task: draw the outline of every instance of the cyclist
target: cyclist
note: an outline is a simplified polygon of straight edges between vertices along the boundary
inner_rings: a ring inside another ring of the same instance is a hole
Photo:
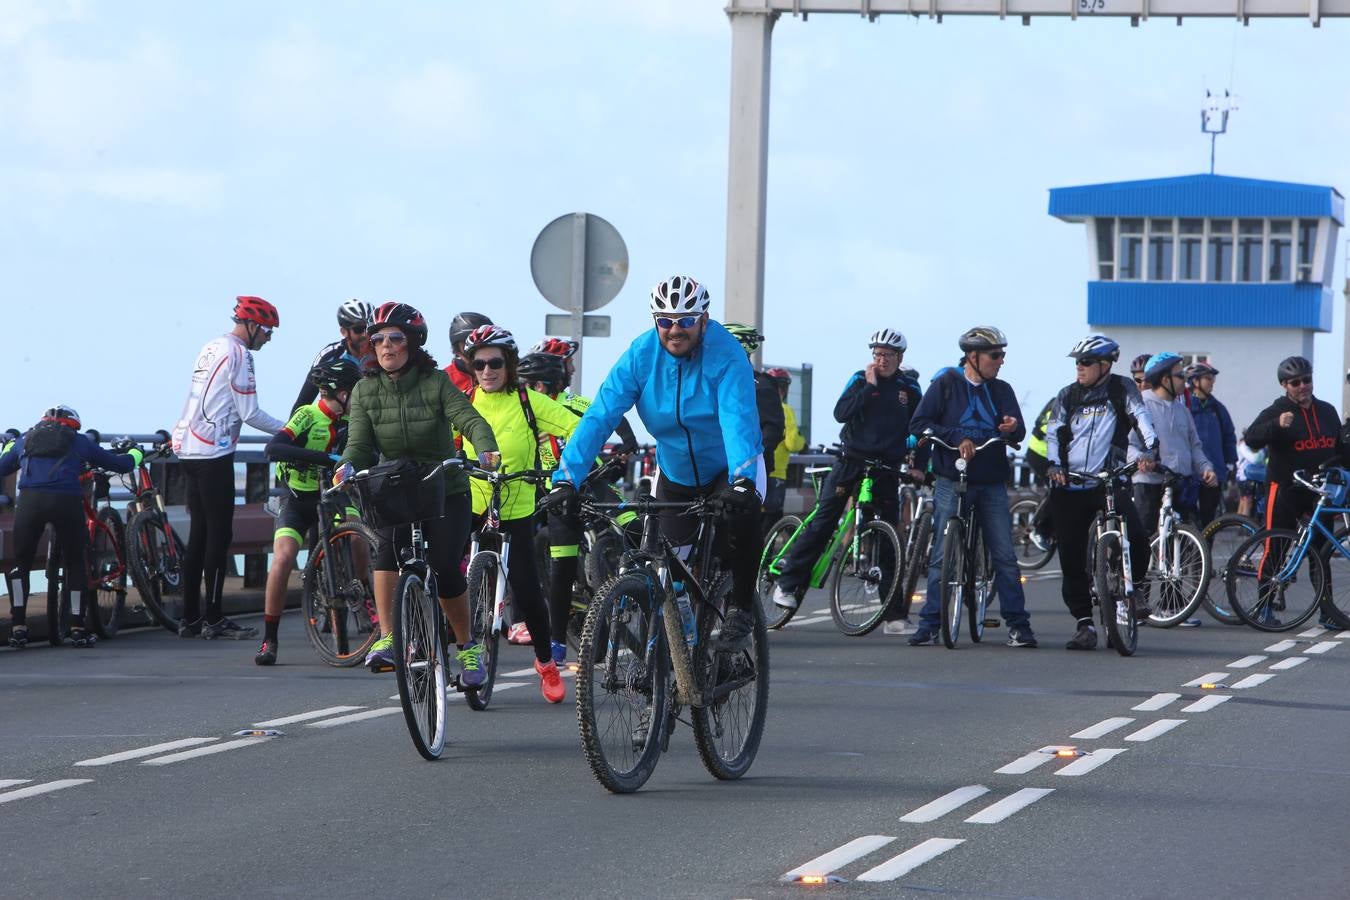
[[[369,336],[378,368],[366,374],[353,390],[350,402],[348,440],[333,477],[335,485],[379,460],[412,459],[425,464],[438,463],[455,455],[452,430],[470,437],[478,449],[478,461],[490,468],[499,460],[492,430],[424,348],[428,331],[423,315],[410,305],[390,300],[376,310]],[[458,469],[445,470],[446,509],[440,518],[422,522],[429,562],[437,577],[438,599],[457,640],[462,683],[468,687],[482,684],[481,644],[472,642],[466,580],[459,566],[471,527],[468,476]],[[394,664],[391,625],[399,555],[412,538],[409,526],[384,528],[374,562],[374,590],[381,635],[367,655],[366,664],[373,672],[392,671]]]
[[[463,348],[465,340],[474,329],[486,325],[493,324],[491,319],[480,313],[467,311],[458,313],[453,319],[449,331],[453,357],[451,364],[446,366],[445,371],[456,388],[465,393],[472,389],[475,383],[473,374]]]
[[[12,627],[9,645],[18,648],[27,645],[26,607],[29,594],[29,577],[40,539],[47,525],[52,525],[59,546],[70,596],[71,630],[68,639],[73,647],[93,647],[97,637],[83,627],[83,594],[88,591],[88,569],[85,562],[89,539],[83,505],[84,487],[80,479],[87,465],[129,474],[142,460],[141,450],[134,448],[125,453],[113,453],[100,447],[92,438],[80,432],[80,415],[71,407],[60,403],[46,410],[38,423],[30,431],[8,443],[0,457],[0,480],[19,470],[18,489],[13,528],[15,566],[7,573],[12,605]]]
[[[775,380],[784,420],[784,438],[773,450],[773,462],[769,474],[762,521],[763,530],[765,535],[782,515],[786,494],[787,469],[791,453],[797,452],[805,448],[806,440],[797,427],[795,410],[786,402],[791,382],[791,374],[786,368],[776,367],[767,370],[767,375]]]
[[[1002,331],[992,326],[975,326],[961,335],[957,343],[963,355],[961,370],[943,375],[932,384],[915,412],[909,428],[917,436],[929,429],[939,438],[960,448],[959,456],[967,462],[967,502],[971,503],[994,568],[994,582],[1002,616],[1009,626],[1007,646],[1034,648],[1038,644],[1030,625],[1012,538],[1012,524],[1006,485],[1010,472],[1006,447],[999,442],[977,452],[975,444],[999,435],[1012,444],[1020,442],[1027,432],[1013,388],[997,377],[1004,363],[1008,341]],[[908,642],[915,646],[937,643],[941,596],[942,535],[947,519],[957,512],[955,452],[934,444],[932,466],[937,476],[933,494],[932,542],[926,595],[918,629]]]
[[[724,326],[709,318],[710,297],[706,289],[690,276],[676,275],[658,283],[651,291],[650,308],[655,327],[637,338],[610,371],[591,406],[565,448],[547,506],[572,508],[579,487],[603,442],[627,410],[635,406],[642,421],[655,440],[660,474],[654,493],[658,500],[679,502],[717,494],[726,512],[720,550],[729,563],[733,581],[731,604],[719,636],[719,647],[736,650],[750,646],[758,565],[763,545],[758,526],[766,477],[755,402],[753,373],[742,347]],[[697,523],[686,516],[661,515],[660,530],[677,548],[691,547]]]
[[[563,389],[568,396],[573,396],[570,388],[575,372],[573,358],[579,347],[578,341],[552,337],[545,337],[531,349],[531,354],[543,353],[559,357],[563,360],[564,378]]]
[[[339,358],[312,367],[309,378],[319,396],[317,402],[302,406],[294,412],[282,430],[272,437],[265,450],[268,459],[279,462],[277,475],[288,490],[282,496],[274,534],[274,549],[265,592],[264,640],[254,659],[257,666],[275,665],[278,649],[278,627],[285,603],[290,573],[306,534],[316,525],[320,494],[320,470],[332,466],[345,445],[351,392],[362,377],[362,371],[352,359]]]
[[[785,430],[782,406],[776,381],[765,372],[755,369],[754,376],[757,409],[759,414],[761,438],[764,451],[766,473],[773,468],[773,451],[783,439]],[[753,355],[766,338],[754,327],[737,323],[725,323],[724,328],[738,340],[753,364]]]
[[[1028,438],[1024,459],[1025,465],[1031,469],[1038,484],[1045,482],[1050,464],[1047,445],[1046,430],[1055,400],[1053,395],[1038,414]],[[1031,523],[1031,529],[1028,536],[1031,543],[1041,552],[1047,552],[1050,548],[1050,536],[1054,534],[1052,514],[1048,503],[1040,503]]]
[[[321,392],[311,377],[315,368],[345,359],[355,364],[359,372],[364,372],[374,364],[369,345],[367,332],[373,316],[373,307],[368,303],[355,299],[351,299],[342,303],[337,309],[337,318],[341,339],[327,345],[316,357],[293,406],[292,413],[305,405],[312,404]]]
[[[1058,392],[1046,432],[1054,525],[1059,547],[1063,601],[1078,625],[1067,650],[1094,650],[1098,643],[1092,615],[1091,578],[1087,564],[1091,523],[1105,503],[1095,485],[1068,484],[1065,472],[1101,472],[1121,465],[1126,461],[1131,430],[1138,430],[1146,447],[1155,448],[1157,440],[1150,414],[1132,380],[1110,372],[1119,355],[1119,345],[1106,335],[1092,334],[1077,342],[1067,355],[1075,360],[1076,380]],[[1124,518],[1130,539],[1131,571],[1136,582],[1146,576],[1149,550],[1145,531],[1125,481],[1114,483],[1116,511]],[[1139,458],[1141,470],[1152,466],[1147,456]]]
[[[575,373],[572,359],[578,348],[577,341],[548,337],[536,344],[527,358],[540,354],[546,354],[562,360],[562,383],[552,391],[542,391],[581,417],[593,401],[569,389]],[[638,450],[638,443],[631,425],[625,416],[614,430],[621,444],[620,452],[625,458]],[[561,452],[560,444],[554,456],[555,463]]]
[[[469,334],[463,347],[478,383],[467,395],[476,410],[491,426],[500,452],[503,472],[540,468],[540,439],[545,434],[565,439],[575,430],[580,418],[559,403],[520,384],[518,372],[518,350],[512,333],[497,325],[483,325]],[[524,633],[513,625],[516,643],[532,642],[541,692],[549,703],[562,702],[566,692],[546,634],[550,634],[549,611],[541,592],[535,554],[535,512],[537,489],[533,484],[518,482],[503,486],[501,498],[501,527],[517,550],[509,559],[508,574],[515,609],[523,620]],[[471,483],[475,527],[482,527],[491,497],[491,486],[477,479]],[[470,436],[465,435],[464,450],[472,456],[476,447]]]
[[[1141,395],[1157,438],[1157,460],[1184,479],[1174,491],[1174,504],[1187,518],[1195,518],[1199,492],[1198,480],[1208,487],[1217,487],[1218,479],[1196,431],[1195,423],[1181,395],[1185,382],[1181,356],[1171,352],[1163,352],[1151,357],[1144,379],[1153,387]],[[1134,500],[1144,526],[1143,535],[1156,534],[1163,490],[1163,475],[1152,471],[1140,471],[1134,475]],[[1135,434],[1130,437],[1130,458],[1150,452],[1150,448]]]
[[[242,640],[256,636],[256,628],[240,626],[223,616],[223,588],[231,541],[235,501],[234,454],[243,423],[271,435],[281,430],[285,423],[262,410],[258,404],[252,353],[267,344],[280,321],[276,307],[258,296],[238,296],[233,312],[234,329],[204,345],[197,358],[189,393],[171,440],[185,484],[190,527],[183,567],[183,617],[178,636]],[[200,605],[203,576],[206,584],[206,614],[201,618]]]
[[[1223,473],[1220,481],[1231,482],[1235,477],[1238,458],[1235,431],[1231,417],[1225,405],[1213,396],[1215,378],[1220,372],[1208,362],[1198,362],[1187,367],[1184,372],[1190,390],[1188,405],[1207,458],[1217,473]],[[1199,498],[1199,523],[1202,527],[1212,522],[1218,513],[1223,491],[1223,484],[1201,486]]]
[[[1130,367],[1131,377],[1140,392],[1147,390],[1149,386],[1145,377],[1145,372],[1152,354],[1144,353],[1135,357],[1131,362]]]

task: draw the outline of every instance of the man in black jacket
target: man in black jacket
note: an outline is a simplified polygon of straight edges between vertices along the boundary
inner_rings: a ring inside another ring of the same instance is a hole
[[[842,425],[840,458],[821,487],[813,517],[795,543],[774,586],[773,602],[783,608],[796,609],[807,588],[810,572],[836,526],[840,514],[865,472],[864,459],[877,459],[897,464],[906,453],[910,417],[921,396],[898,372],[907,343],[902,333],[885,327],[871,335],[872,363],[852,376],[836,404],[833,415]],[[894,476],[880,472],[875,478],[874,500],[883,518],[894,526],[899,522],[898,482]]]

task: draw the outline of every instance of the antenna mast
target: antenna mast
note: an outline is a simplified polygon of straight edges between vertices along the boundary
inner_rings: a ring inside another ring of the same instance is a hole
[[[1211,135],[1210,175],[1215,173],[1215,153],[1217,136],[1226,133],[1229,113],[1237,109],[1236,101],[1226,88],[1221,96],[1211,92],[1207,88],[1205,103],[1202,109],[1202,132]]]

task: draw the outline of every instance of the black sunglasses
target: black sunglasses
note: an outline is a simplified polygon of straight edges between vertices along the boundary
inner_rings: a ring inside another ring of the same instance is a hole
[[[1313,380],[1311,376],[1307,376],[1290,379],[1284,382],[1285,386],[1298,387],[1311,384]]]
[[[346,326],[348,330],[355,334],[362,334],[366,332],[367,328],[365,323]]]
[[[998,360],[1006,358],[1006,352],[1001,350],[996,350],[994,351],[980,351],[986,356],[991,359]]]
[[[501,357],[495,357],[490,359],[475,359],[472,364],[474,369],[480,372],[489,369],[496,370],[504,368],[505,364],[505,359]]]

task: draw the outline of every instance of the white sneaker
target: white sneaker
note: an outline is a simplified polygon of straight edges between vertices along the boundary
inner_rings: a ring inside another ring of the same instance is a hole
[[[1047,538],[1032,530],[1028,537],[1031,544],[1039,551],[1044,553],[1050,551],[1050,544]]]
[[[908,618],[891,621],[885,621],[883,625],[883,633],[887,635],[903,635],[912,633],[916,630]]]
[[[777,606],[786,609],[791,609],[795,610],[799,604],[794,592],[788,591],[784,589],[779,585],[775,585],[772,597],[773,603]]]

